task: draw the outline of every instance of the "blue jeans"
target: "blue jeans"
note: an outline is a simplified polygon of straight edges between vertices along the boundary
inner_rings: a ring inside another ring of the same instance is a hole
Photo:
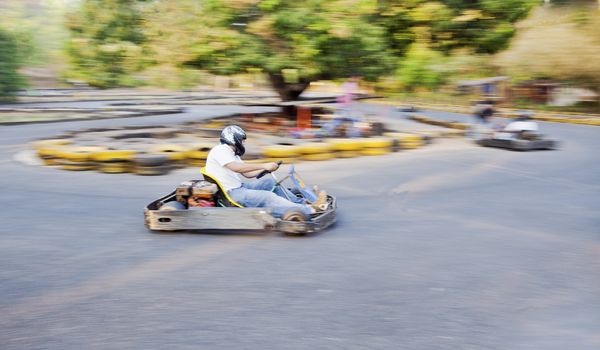
[[[273,192],[272,190],[275,184],[275,180],[271,178],[263,178],[251,182],[243,183],[241,187],[229,190],[228,193],[232,199],[245,207],[261,207],[270,208],[274,216],[279,217],[291,210],[299,210],[308,216],[312,213],[311,209],[303,198],[298,197],[282,186],[277,186]]]

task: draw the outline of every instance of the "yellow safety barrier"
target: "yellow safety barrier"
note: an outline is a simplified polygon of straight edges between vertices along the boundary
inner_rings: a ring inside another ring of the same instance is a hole
[[[129,172],[130,170],[130,166],[128,162],[125,162],[121,161],[119,162],[109,162],[99,163],[97,168],[100,172],[112,174]]]
[[[336,155],[338,158],[351,158],[358,157],[362,155],[360,152],[361,151],[338,151],[337,150]]]
[[[58,158],[65,159],[71,162],[77,162],[81,163],[90,161],[95,153],[107,150],[103,147],[93,146],[86,146],[74,147],[68,146],[60,149],[56,151],[55,156]]]
[[[91,159],[95,161],[102,162],[116,162],[129,161],[135,156],[137,152],[133,150],[108,150],[104,151],[96,152],[91,155]]]
[[[282,157],[278,158],[268,158],[265,157],[256,159],[249,160],[245,160],[246,163],[254,164],[258,164],[272,162],[282,161],[283,164],[292,164],[296,162],[297,158]]]
[[[304,155],[327,153],[328,153],[334,150],[333,145],[329,143],[325,142],[316,142],[312,143],[305,143],[297,145],[298,152]]]
[[[366,148],[364,149],[363,149],[359,152],[363,155],[370,156],[375,156],[384,155],[389,153],[392,151],[388,148]]]
[[[262,155],[267,158],[292,158],[297,157],[300,153],[298,146],[288,145],[269,145],[271,146],[266,146],[262,148]]]
[[[96,164],[92,163],[78,163],[62,162],[61,164],[61,168],[65,170],[74,171],[83,171],[92,170],[96,168]]]
[[[334,159],[335,157],[335,153],[333,152],[329,152],[331,153],[320,153],[308,154],[304,154],[299,158],[303,160],[314,161],[320,161]]]
[[[366,138],[362,140],[363,147],[368,148],[390,148],[393,144],[393,139],[388,137],[374,137],[372,138]]]
[[[188,149],[183,146],[175,144],[163,144],[161,145],[156,145],[148,149],[148,153],[153,154],[162,154],[167,156],[170,160],[175,161],[180,161],[185,159],[187,154]]]
[[[357,151],[363,148],[363,144],[361,139],[340,138],[338,139],[327,139],[327,143],[331,145],[332,149],[338,151]]]

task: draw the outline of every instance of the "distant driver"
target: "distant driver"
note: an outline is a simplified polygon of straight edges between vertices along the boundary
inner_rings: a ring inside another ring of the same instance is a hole
[[[510,139],[515,138],[520,136],[524,133],[537,133],[539,128],[537,123],[531,118],[533,116],[527,112],[521,112],[518,117],[514,119],[510,122],[501,130],[496,133],[495,136],[498,139]]]

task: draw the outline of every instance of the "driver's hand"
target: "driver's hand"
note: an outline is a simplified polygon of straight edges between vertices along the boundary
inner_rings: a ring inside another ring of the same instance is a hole
[[[279,167],[280,166],[276,163],[272,162],[268,163],[265,163],[264,165],[264,169],[270,172],[272,172],[278,169]]]

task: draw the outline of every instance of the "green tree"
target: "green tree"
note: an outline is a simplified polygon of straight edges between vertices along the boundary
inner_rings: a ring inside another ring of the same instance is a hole
[[[517,80],[522,80],[540,78],[548,78],[558,81],[569,82],[589,87],[600,93],[600,26],[600,13],[597,9],[596,1],[581,1],[568,5],[549,7],[540,7],[526,20],[521,25],[523,29],[514,39],[509,49],[495,56],[495,63]]]
[[[67,25],[71,35],[66,48],[71,61],[71,68],[67,75],[73,78],[82,79],[94,86],[102,87],[129,86],[136,85],[135,73],[142,69],[145,61],[144,53],[141,45],[144,41],[145,37],[141,29],[143,19],[141,15],[143,1],[129,0],[84,0],[78,10],[69,14],[67,18]]]
[[[72,37],[68,44],[72,65],[71,75],[81,77],[94,85],[105,87],[134,84],[136,75],[141,69],[151,67],[159,71],[185,77],[181,72],[204,70],[216,74],[233,74],[258,69],[267,74],[272,85],[284,100],[296,99],[312,80],[361,76],[367,80],[374,80],[383,75],[388,75],[400,66],[402,79],[427,73],[428,78],[439,78],[421,80],[429,88],[444,80],[433,61],[445,58],[435,52],[450,55],[456,50],[466,48],[477,54],[489,54],[504,49],[515,32],[514,23],[528,12],[539,0],[437,0],[308,0],[304,1],[282,0],[151,0],[82,0],[80,10],[70,16],[68,22]],[[412,79],[410,85],[419,84],[420,79]]]
[[[380,0],[379,5],[380,22],[386,28],[388,41],[396,54],[402,56],[410,45],[418,38],[415,30],[426,28],[431,48],[448,54],[457,48],[469,48],[478,53],[492,53],[497,52],[505,48],[515,31],[514,23],[525,16],[534,5],[539,4],[539,0],[482,0],[478,1],[448,0],[431,1],[427,0]]]
[[[153,2],[148,28],[148,45],[156,55],[157,63],[171,62],[182,67],[193,67],[219,74],[229,74],[245,71],[250,68],[259,68],[268,75],[273,86],[284,100],[296,99],[312,80],[341,78],[356,75],[372,80],[389,71],[394,61],[388,51],[383,29],[372,21],[377,11],[376,0],[333,0],[329,1],[317,0],[300,1],[282,0],[209,0],[201,2],[188,0],[178,1],[178,6],[174,6],[171,1],[159,0]],[[167,8],[171,11],[168,16],[161,16]],[[164,51],[163,47],[169,47],[173,50]]]
[[[21,57],[19,53],[18,42],[12,34],[0,28],[0,100],[5,101],[9,101],[14,100],[15,94],[20,88],[24,87],[25,81],[18,72],[18,70],[21,65]]]
[[[423,87],[431,90],[435,89],[444,83],[447,77],[447,72],[444,68],[444,64],[445,58],[442,54],[431,49],[424,43],[414,43],[409,49],[405,57],[401,62],[396,74],[397,79],[404,90],[412,91],[419,87]]]

